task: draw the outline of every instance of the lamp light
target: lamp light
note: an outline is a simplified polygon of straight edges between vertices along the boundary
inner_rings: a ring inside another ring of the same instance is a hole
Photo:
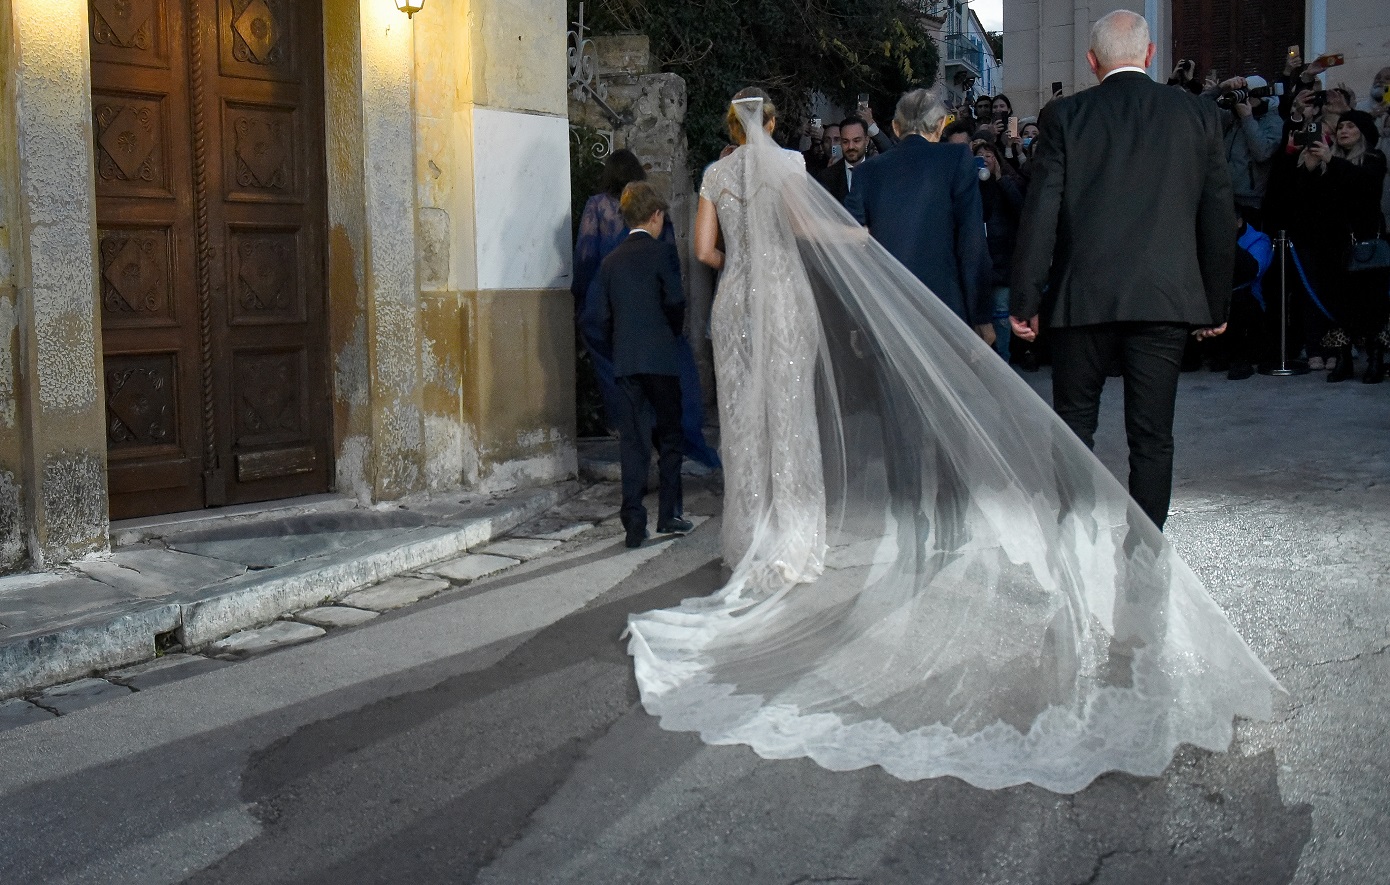
[[[406,13],[408,18],[412,18],[415,13],[420,11],[423,7],[425,0],[395,0],[395,4],[399,11]]]

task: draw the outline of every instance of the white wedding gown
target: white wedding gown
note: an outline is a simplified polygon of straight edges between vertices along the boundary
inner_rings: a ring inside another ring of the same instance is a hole
[[[725,475],[724,550],[732,578],[712,596],[629,617],[630,644],[643,704],[669,730],[696,730],[708,744],[747,744],[765,758],[808,757],[836,771],[878,765],[903,780],[952,775],[987,789],[1027,782],[1072,793],[1108,770],[1158,775],[1182,742],[1218,751],[1229,747],[1235,715],[1268,719],[1277,684],[1165,539],[1118,483],[1030,388],[806,174],[799,155],[778,149],[759,127],[760,104],[738,102],[751,142],[709,168],[700,194],[716,204],[727,255],[712,318]]]

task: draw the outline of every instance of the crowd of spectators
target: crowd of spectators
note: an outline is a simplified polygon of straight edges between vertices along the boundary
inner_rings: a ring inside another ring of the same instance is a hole
[[[1239,246],[1228,334],[1190,347],[1184,368],[1225,372],[1231,380],[1248,379],[1259,365],[1302,359],[1333,383],[1354,377],[1358,358],[1364,360],[1363,382],[1380,383],[1386,376],[1386,351],[1390,346],[1390,276],[1387,219],[1390,215],[1390,187],[1382,145],[1390,142],[1390,66],[1380,70],[1363,99],[1343,82],[1324,89],[1328,56],[1305,65],[1294,46],[1280,75],[1268,78],[1254,74],[1197,79],[1192,61],[1179,62],[1169,83],[1219,107],[1239,226],[1233,234]],[[1034,342],[1009,341],[1008,284],[1012,251],[1040,132],[1036,117],[1017,117],[1007,95],[981,95],[954,108],[939,140],[966,145],[977,161],[991,265],[996,351],[1028,371],[1047,361],[1046,334]],[[853,187],[854,170],[869,156],[893,148],[893,135],[880,130],[863,100],[855,114],[831,126],[813,119],[801,143],[809,171],[841,201]],[[1280,234],[1288,238],[1282,288],[1277,270]],[[1286,315],[1286,353],[1280,354],[1280,317]]]

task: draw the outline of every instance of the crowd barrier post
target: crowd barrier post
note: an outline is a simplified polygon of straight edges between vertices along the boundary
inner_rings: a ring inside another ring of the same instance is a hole
[[[1271,364],[1261,366],[1259,370],[1261,374],[1283,377],[1307,374],[1309,370],[1307,363],[1301,360],[1289,361],[1287,342],[1288,319],[1287,262],[1289,244],[1286,231],[1281,230],[1276,241],[1279,261],[1279,292],[1280,296],[1279,313],[1279,345],[1278,360]]]

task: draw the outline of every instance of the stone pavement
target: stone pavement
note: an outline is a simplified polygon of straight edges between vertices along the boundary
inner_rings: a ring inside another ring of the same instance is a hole
[[[568,483],[489,496],[458,494],[388,506],[364,507],[347,498],[329,495],[297,500],[283,507],[248,506],[113,523],[111,554],[86,558],[49,572],[0,577],[0,700],[0,728],[48,715],[19,697],[77,678],[44,694],[43,706],[57,714],[76,709],[180,667],[208,667],[208,658],[167,653],[194,650],[230,657],[314,638],[328,629],[347,627],[540,554],[618,512],[618,490],[611,484]],[[584,446],[583,475],[612,474],[609,446],[598,440]],[[123,667],[110,681],[80,678]],[[397,577],[431,566],[440,573],[421,577]],[[298,611],[295,621],[278,620]]]

